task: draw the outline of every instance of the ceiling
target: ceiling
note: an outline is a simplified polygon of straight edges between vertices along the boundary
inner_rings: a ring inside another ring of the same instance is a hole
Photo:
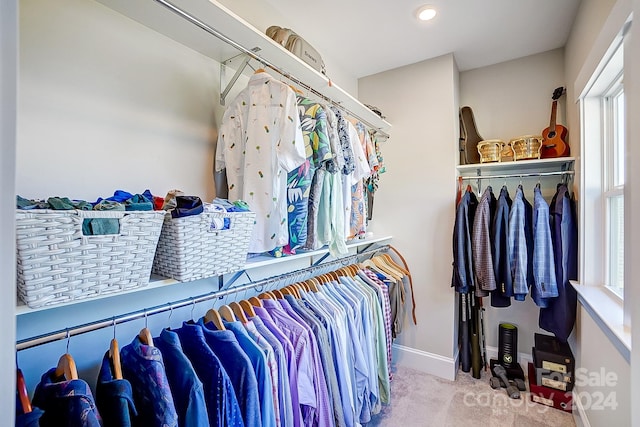
[[[305,38],[322,54],[331,58],[347,72],[358,78],[453,52],[460,71],[473,69],[562,47],[566,42],[581,0],[341,0],[327,0],[307,2],[296,0],[267,0],[270,5],[291,22],[300,22],[291,28]],[[415,11],[425,4],[431,4],[439,13],[432,21],[420,22],[415,18]]]

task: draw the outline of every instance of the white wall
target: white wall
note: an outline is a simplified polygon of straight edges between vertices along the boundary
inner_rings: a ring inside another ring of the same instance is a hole
[[[466,105],[472,108],[479,133],[484,139],[500,139],[506,142],[514,138],[525,135],[540,135],[549,124],[552,95],[555,88],[566,85],[564,78],[563,49],[556,49],[551,51],[460,73],[460,92],[461,106]],[[548,333],[538,328],[539,309],[528,296],[524,302],[513,301],[510,308],[494,308],[490,306],[490,298],[486,299],[485,305],[487,309],[485,318],[486,346],[495,348],[498,346],[498,325],[502,322],[510,322],[518,326],[518,352],[530,356],[535,332]],[[520,181],[516,179],[503,180],[483,180],[482,185],[483,189],[488,185],[492,185],[496,198],[505,181],[512,198]],[[543,194],[549,202],[555,191],[558,179],[554,177],[540,179]],[[533,204],[533,189],[539,178],[524,178],[522,182],[525,197]],[[557,122],[565,125],[565,97],[558,99],[558,109]],[[571,149],[578,144],[569,129],[569,142]]]
[[[372,228],[376,233],[388,233],[393,235],[393,243],[406,257],[412,273],[417,305],[417,328],[407,319],[405,329],[396,344],[400,345],[399,362],[443,377],[453,377],[455,370],[453,365],[454,351],[454,293],[451,287],[451,243],[455,198],[455,170],[457,130],[457,67],[452,54],[363,78],[358,82],[361,101],[378,106],[393,125],[392,138],[381,146],[388,172],[381,176],[380,187],[376,195]]]
[[[0,191],[3,196],[0,211],[0,262],[0,288],[4,296],[0,300],[0,344],[7,349],[12,348],[16,336],[14,312],[15,308],[15,223],[14,204],[15,168],[16,98],[17,66],[17,2],[13,0],[3,1],[0,10]],[[7,426],[14,424],[15,404],[15,364],[13,351],[0,351],[0,397],[0,414],[4,414],[3,419]]]
[[[580,320],[580,325],[576,339],[580,347],[580,354],[576,361],[576,378],[579,382],[574,390],[574,398],[580,401],[580,408],[584,409],[586,418],[591,426],[627,426],[636,425],[631,423],[631,404],[632,400],[630,394],[631,387],[630,366],[601,330],[584,308],[580,307],[578,316]]]
[[[209,199],[213,197],[212,164],[218,124],[224,108],[219,105],[219,64],[93,1],[69,0],[50,2],[23,0],[20,4],[20,67],[17,158],[17,193],[29,198],[59,195],[94,200],[99,196],[110,195],[116,188],[139,193],[148,188],[155,194],[162,195],[172,187]]]

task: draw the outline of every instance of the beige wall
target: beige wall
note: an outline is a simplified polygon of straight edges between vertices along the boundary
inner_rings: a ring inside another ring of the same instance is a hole
[[[400,358],[405,357],[412,366],[428,371],[433,368],[433,354],[451,365],[453,356],[454,293],[451,287],[451,233],[453,222],[455,191],[455,170],[452,166],[456,159],[457,122],[456,85],[458,70],[451,54],[360,79],[359,90],[361,102],[377,105],[393,125],[392,138],[383,144],[382,149],[388,172],[381,176],[380,188],[376,195],[372,228],[376,234],[393,234],[393,243],[406,257],[413,276],[418,318],[417,328],[408,322],[397,343],[417,351],[411,356],[400,352]],[[453,371],[449,365],[449,372],[431,372],[446,377]]]

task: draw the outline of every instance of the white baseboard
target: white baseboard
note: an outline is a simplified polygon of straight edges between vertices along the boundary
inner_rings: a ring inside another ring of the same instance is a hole
[[[396,364],[423,372],[449,380],[455,380],[457,369],[457,352],[455,358],[451,358],[400,345],[396,344],[392,345],[393,355],[393,359]]]
[[[573,411],[573,416],[576,426],[577,427],[591,427],[590,423],[587,416],[584,406],[582,404],[581,399],[577,396],[574,390],[572,399]]]
[[[392,346],[393,352],[393,359],[396,364],[440,377],[449,380],[455,380],[458,371],[459,357],[459,352],[457,348],[453,358],[451,358],[428,352],[396,344],[395,344]],[[532,355],[525,353],[518,353],[518,360],[526,375],[527,369],[527,364],[532,361]],[[492,359],[497,359],[498,353],[497,347],[486,347],[487,358]]]

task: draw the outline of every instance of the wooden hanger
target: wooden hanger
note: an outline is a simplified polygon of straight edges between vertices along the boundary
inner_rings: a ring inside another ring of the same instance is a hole
[[[307,283],[303,281],[304,282],[299,282],[294,285],[300,290],[302,290],[306,292],[310,292],[310,288]]]
[[[382,257],[386,259],[387,263],[393,266],[404,274],[406,275],[410,274],[408,270],[403,267],[395,262],[391,256],[386,253],[381,255]]]
[[[78,378],[77,370],[75,362],[73,358],[69,353],[64,353],[60,358],[57,365],[55,372],[55,377],[64,377],[68,381],[73,380],[77,380]]]
[[[252,318],[256,316],[255,310],[252,308],[254,307],[249,300],[241,300],[239,303],[243,310],[248,316]],[[260,302],[257,298],[253,297],[251,298],[255,298],[258,302]]]
[[[295,93],[300,95],[304,95],[304,93],[300,90],[294,86],[293,85],[289,85],[289,86]]]
[[[280,290],[283,295],[289,295],[293,297],[294,298],[298,299],[300,298],[296,287],[292,285],[287,285],[287,286],[283,288]]]
[[[144,344],[150,346],[154,346],[152,336],[150,331],[147,327],[143,327],[145,328],[142,328],[138,336],[143,345]]]
[[[263,307],[263,304],[260,298],[253,296],[248,299],[248,302],[255,307]]]
[[[394,270],[387,265],[381,257],[373,257],[371,260],[376,267],[384,274],[396,280],[401,280],[403,276],[400,272]]]
[[[229,322],[233,322],[237,320],[231,308],[227,305],[223,305],[217,309],[219,310],[218,311],[220,315],[221,315],[223,319]]]
[[[336,273],[342,276],[347,276],[352,277],[353,274],[347,266],[340,268]]]
[[[109,359],[110,359],[113,371],[113,375],[115,379],[119,380],[123,379],[122,369],[121,364],[120,357],[119,348],[117,340],[113,338],[110,343],[109,354]]]
[[[24,414],[32,412],[32,408],[30,400],[28,394],[23,374],[21,370],[17,368],[17,389],[19,400],[21,404],[22,410]]]
[[[248,321],[247,317],[243,309],[239,303],[234,301],[229,304],[229,306],[232,310],[238,320],[240,320],[245,325]]]
[[[258,295],[258,298],[262,300],[269,299],[275,300],[276,298],[271,294],[267,291],[268,292],[264,292]]]
[[[296,299],[300,299],[301,297],[299,290],[299,285],[300,284],[297,283],[287,286],[287,290],[288,288],[292,293],[292,294]]]
[[[273,289],[275,290],[270,291],[275,295],[276,299],[284,299],[284,297],[281,291],[277,289]]]
[[[310,290],[314,292],[318,292],[319,290],[318,284],[312,279],[307,280],[305,283],[309,286]]]
[[[263,68],[259,68],[255,70],[254,74],[263,73],[264,73],[267,71]]]
[[[226,329],[223,323],[222,317],[218,311],[212,308],[207,311],[204,317],[205,324],[206,323],[212,322],[218,330],[224,331]]]

